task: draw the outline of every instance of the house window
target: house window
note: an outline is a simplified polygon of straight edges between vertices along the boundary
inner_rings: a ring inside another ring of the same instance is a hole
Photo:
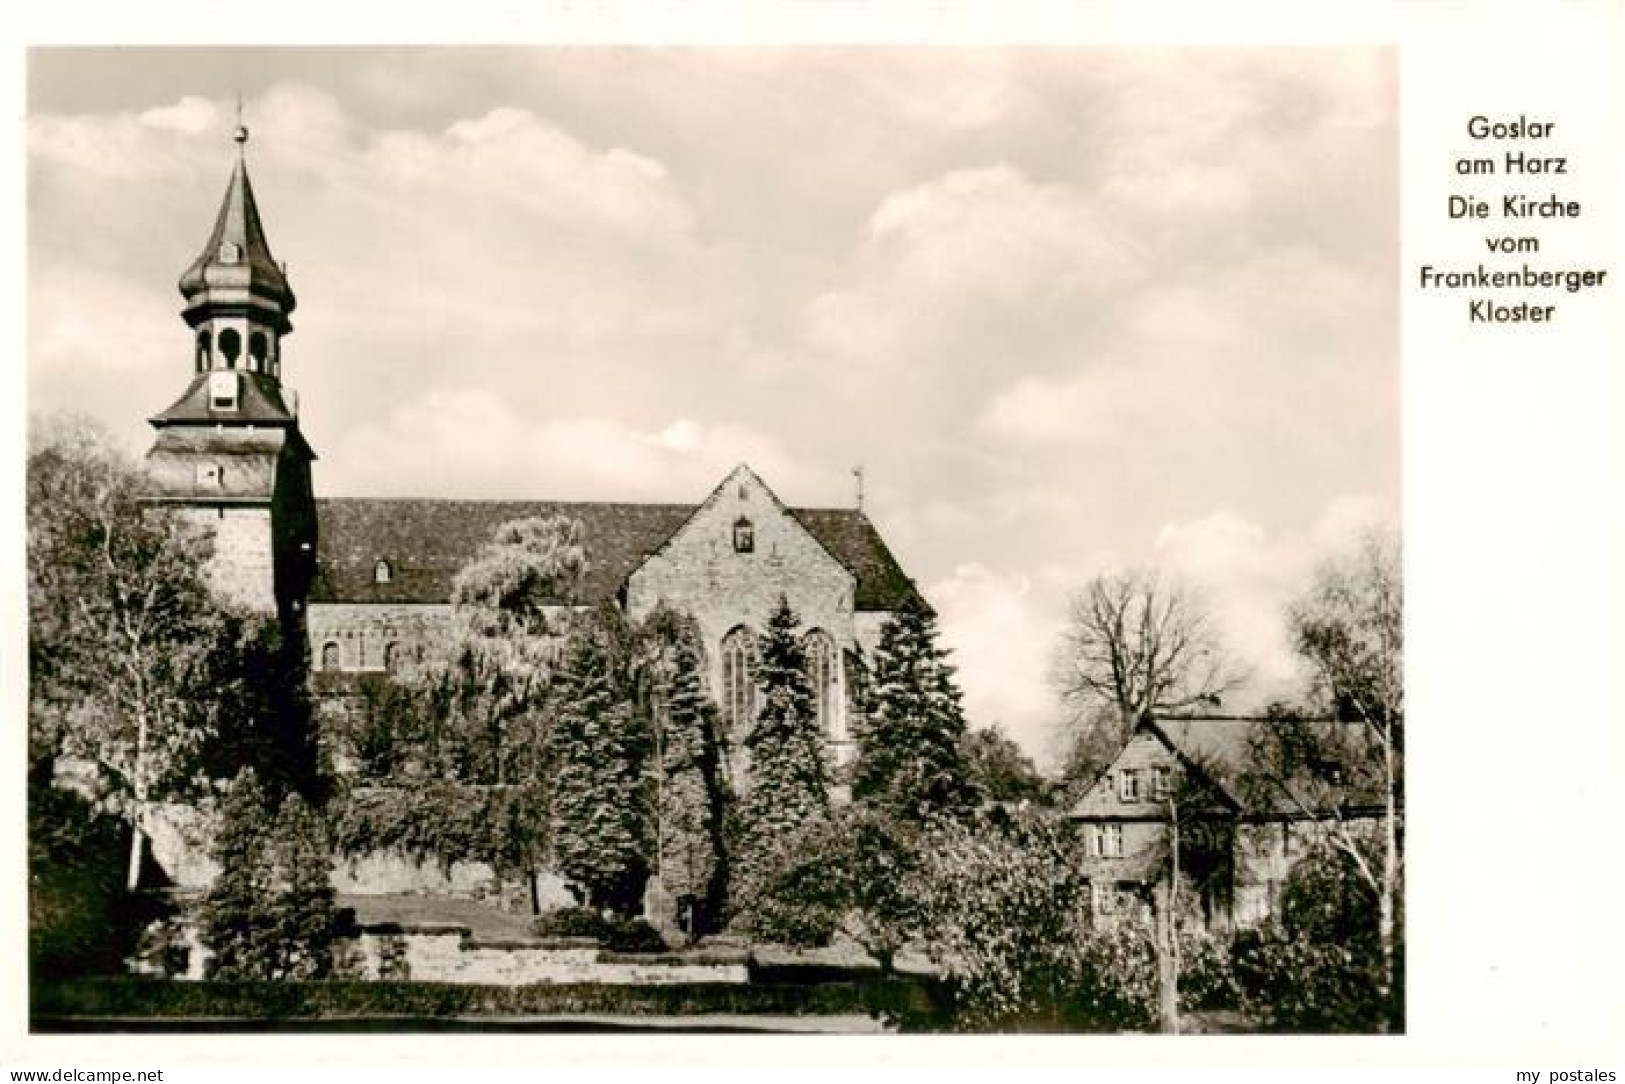
[[[1140,800],[1140,787],[1139,772],[1131,769],[1125,769],[1119,772],[1119,792],[1120,800],[1124,802],[1136,802]]]
[[[334,671],[339,669],[340,662],[339,647],[338,643],[334,641],[327,641],[323,646],[321,652],[321,671]]]
[[[378,584],[386,584],[392,581],[393,572],[391,564],[386,560],[380,559],[375,563],[374,572],[374,582]]]
[[[753,635],[746,629],[740,626],[725,636],[721,644],[722,684],[721,708],[723,717],[724,733],[736,744],[741,743],[755,717],[756,693],[754,676],[755,646]]]
[[[1152,768],[1152,789],[1153,797],[1157,800],[1167,800],[1171,794],[1169,768],[1162,766]]]
[[[1093,900],[1093,910],[1096,915],[1103,916],[1114,914],[1117,909],[1117,893],[1114,885],[1107,882],[1097,881],[1092,883],[1091,888]]]
[[[1086,848],[1088,857],[1114,858],[1122,857],[1123,851],[1122,825],[1118,824],[1096,824],[1090,826]]]
[[[802,642],[806,663],[806,671],[813,696],[815,716],[821,735],[832,739],[837,690],[836,683],[837,674],[835,646],[831,637],[821,629],[814,629],[807,633]]]
[[[747,518],[741,517],[735,522],[733,530],[733,547],[737,553],[749,553],[754,551],[754,538],[753,525]]]

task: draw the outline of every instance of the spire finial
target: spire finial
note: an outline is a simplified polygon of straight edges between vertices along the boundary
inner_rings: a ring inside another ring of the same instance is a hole
[[[855,479],[856,487],[856,511],[862,512],[864,500],[864,467],[860,464],[853,468],[852,472]]]
[[[243,123],[243,98],[239,89],[236,99],[236,114],[237,124],[234,132],[233,139],[238,144],[240,156],[244,151],[244,147],[249,137],[249,130]]]

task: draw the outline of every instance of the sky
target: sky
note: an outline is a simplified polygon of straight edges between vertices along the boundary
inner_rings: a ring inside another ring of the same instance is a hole
[[[1399,516],[1397,69],[1391,49],[595,48],[219,48],[32,49],[28,67],[28,407],[90,414],[136,454],[151,440],[145,421],[184,390],[192,360],[175,281],[205,242],[233,163],[236,96],[242,94],[250,169],[268,236],[300,299],[283,361],[316,462],[317,495],[701,501],[735,463],[748,462],[790,506],[850,507],[861,464],[867,512],[938,611],[975,726],[996,725],[1044,763],[1054,757],[1062,712],[1048,681],[1069,595],[1101,572],[1147,566],[1196,590],[1252,681],[1224,707],[1244,711],[1301,689],[1282,614],[1319,563]]]

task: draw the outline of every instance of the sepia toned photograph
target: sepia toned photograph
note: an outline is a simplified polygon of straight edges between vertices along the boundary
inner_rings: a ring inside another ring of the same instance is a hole
[[[27,52],[27,933],[31,1032],[475,1032],[1393,1034],[1406,1032],[1404,589],[1401,570],[1398,57],[1391,47],[35,47]]]

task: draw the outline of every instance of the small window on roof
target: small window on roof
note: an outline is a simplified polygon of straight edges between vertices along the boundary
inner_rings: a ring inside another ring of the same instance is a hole
[[[241,258],[241,247],[234,243],[229,241],[223,241],[220,245],[218,251],[219,262],[231,265],[238,263]]]
[[[735,522],[733,530],[733,547],[737,553],[749,553],[754,551],[754,534],[752,522],[748,518],[742,517]]]
[[[393,569],[389,561],[380,558],[374,565],[374,582],[380,584],[391,583],[393,576]]]

